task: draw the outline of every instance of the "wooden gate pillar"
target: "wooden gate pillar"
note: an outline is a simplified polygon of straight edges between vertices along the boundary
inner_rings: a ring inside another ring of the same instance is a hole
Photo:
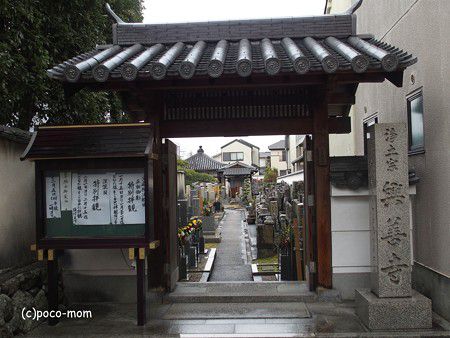
[[[146,102],[147,121],[151,124],[154,134],[153,157],[153,194],[152,198],[153,208],[154,236],[155,240],[161,240],[163,235],[163,187],[162,140],[160,132],[160,122],[164,107],[164,103],[162,99],[155,94],[150,94]],[[164,288],[164,249],[165,243],[161,242],[158,248],[150,251],[147,264],[148,278],[148,288]]]
[[[330,172],[329,149],[328,107],[325,90],[319,92],[313,106],[313,140],[314,174],[315,178],[314,201],[316,214],[317,252],[317,281],[319,286],[330,288],[332,287],[332,264],[331,259],[332,255],[331,228],[331,212],[330,189]]]

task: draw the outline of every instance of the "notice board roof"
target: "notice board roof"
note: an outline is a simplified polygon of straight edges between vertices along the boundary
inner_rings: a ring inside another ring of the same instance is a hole
[[[23,160],[67,159],[82,158],[100,158],[123,157],[146,157],[150,155],[153,138],[149,123],[138,123],[136,124],[116,124],[94,125],[61,126],[39,127],[34,133],[28,145],[21,158]]]

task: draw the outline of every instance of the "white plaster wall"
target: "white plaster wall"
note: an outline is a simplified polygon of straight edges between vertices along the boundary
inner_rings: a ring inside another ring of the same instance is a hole
[[[223,153],[226,152],[243,152],[244,154],[244,160],[239,162],[242,162],[248,165],[252,165],[252,152],[251,148],[239,142],[236,141],[232,143],[221,149],[222,153],[222,162],[225,163],[230,164],[228,163],[233,163],[236,161],[224,161],[223,158]]]
[[[0,269],[13,266],[24,264],[31,261],[33,257],[30,251],[30,245],[35,243],[35,194],[34,163],[27,161],[20,161],[20,157],[26,146],[25,144],[20,144],[4,139],[0,139],[0,251]]]
[[[340,189],[332,186],[331,193],[331,218],[332,240],[332,262],[333,274],[367,273],[371,272],[370,253],[369,195],[367,189],[360,189],[356,191],[348,189]],[[410,186],[410,198],[413,199],[416,192],[415,186]],[[410,230],[412,233],[412,218],[410,221]]]
[[[289,148],[287,152],[287,169],[290,169],[292,173],[294,171],[292,161],[296,159],[296,135],[290,135],[288,136],[289,140]]]
[[[305,180],[304,179],[304,175],[303,171],[297,171],[297,172],[282,176],[278,177],[277,179],[277,183],[284,182],[290,185],[294,182],[301,181]]]
[[[252,161],[251,165],[256,166],[260,165],[259,164],[259,149],[257,148],[252,148]]]
[[[355,136],[356,138],[355,125],[356,121],[355,114],[355,110],[353,105],[350,110],[349,115],[351,123],[351,132],[348,134],[330,134],[329,138],[329,142],[330,156],[351,156],[355,155],[356,151],[355,146]]]
[[[281,161],[282,159],[282,150],[271,150],[270,160],[271,162],[271,167],[274,168],[278,169],[278,171],[287,169],[287,162],[285,161]]]

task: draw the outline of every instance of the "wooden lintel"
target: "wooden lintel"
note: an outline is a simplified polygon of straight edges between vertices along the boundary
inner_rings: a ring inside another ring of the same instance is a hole
[[[333,92],[327,95],[327,103],[330,105],[351,105],[355,104],[355,94],[351,93],[344,92],[342,93]]]
[[[268,135],[287,135],[310,134],[314,134],[313,122],[312,118],[287,118],[283,119],[250,119],[228,120],[211,120],[189,121],[166,121],[161,123],[161,136],[165,138],[188,137],[196,137],[229,136]],[[328,132],[331,134],[342,134],[351,132],[351,122],[349,117],[330,117],[328,120]]]

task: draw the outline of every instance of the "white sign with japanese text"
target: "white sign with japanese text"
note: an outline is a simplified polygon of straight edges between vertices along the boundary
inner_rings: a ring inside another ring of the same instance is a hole
[[[140,224],[145,223],[145,200],[144,177],[143,173],[135,173],[131,174],[113,174],[111,182],[111,220],[112,224]]]
[[[61,218],[61,207],[60,190],[60,186],[59,175],[57,176],[49,176],[45,177],[46,187],[46,214],[48,219]]]
[[[106,174],[82,174],[72,173],[72,210],[73,224],[78,225],[103,225],[111,223],[110,214],[110,175]]]
[[[61,208],[62,211],[68,211],[72,210],[72,191],[71,184],[72,186],[71,179],[71,172],[60,172],[60,178],[59,176],[60,184]]]

